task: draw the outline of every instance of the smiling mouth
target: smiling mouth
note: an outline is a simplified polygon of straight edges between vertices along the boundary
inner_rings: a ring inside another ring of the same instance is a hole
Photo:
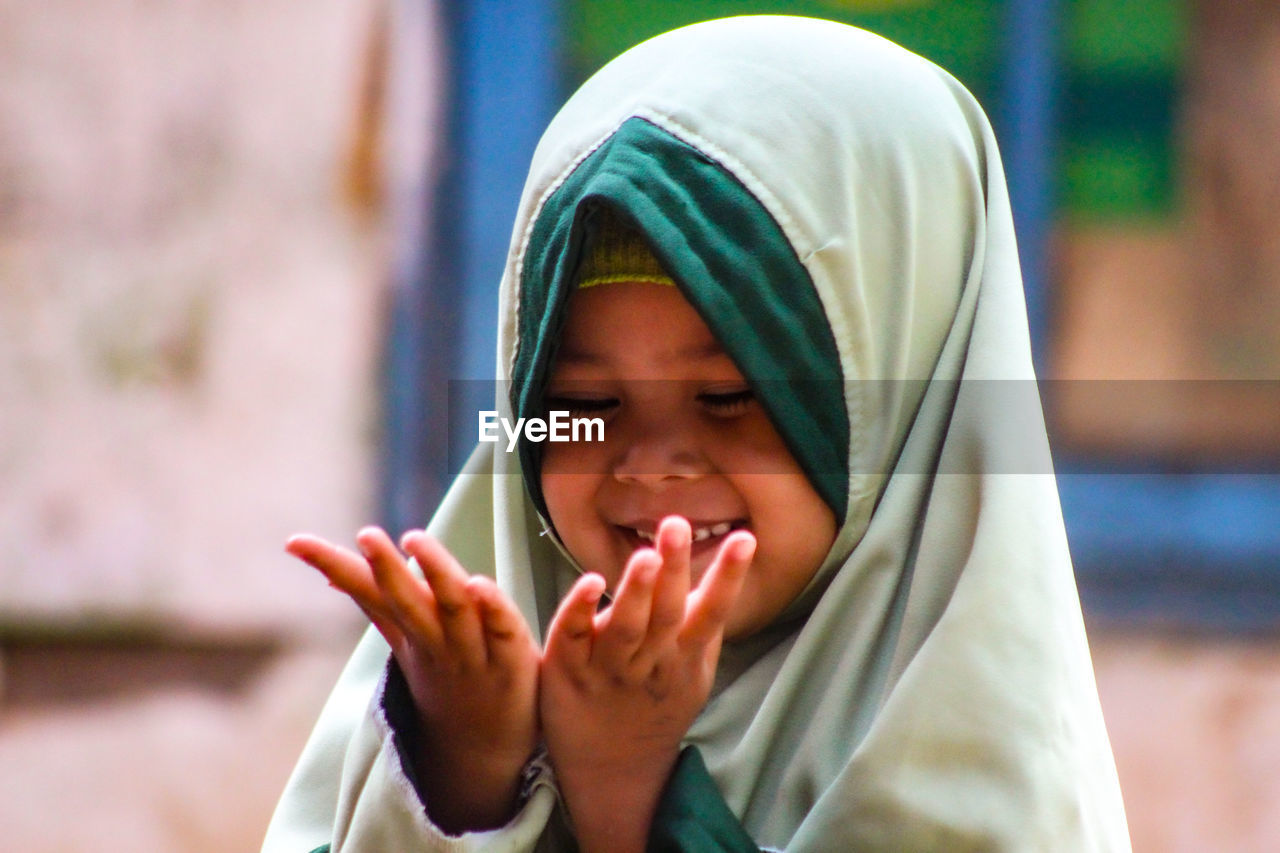
[[[722,537],[734,530],[747,528],[747,523],[744,518],[731,521],[725,521],[712,524],[691,527],[691,540],[693,544],[704,542],[710,539]],[[620,529],[643,544],[652,545],[656,544],[656,528],[646,529],[629,526],[620,526]]]

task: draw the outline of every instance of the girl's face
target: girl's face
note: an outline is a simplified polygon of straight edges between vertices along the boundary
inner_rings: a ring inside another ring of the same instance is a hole
[[[660,518],[683,515],[693,527],[692,583],[700,581],[729,529],[749,529],[757,539],[756,555],[725,631],[728,639],[745,637],[765,627],[799,594],[823,561],[836,535],[835,515],[811,486],[731,359],[676,287],[644,283],[616,283],[577,290],[572,296],[548,387],[546,408],[604,420],[603,442],[544,443],[541,484],[552,522],[566,547],[585,571],[600,573],[613,591],[632,552],[649,544]]]

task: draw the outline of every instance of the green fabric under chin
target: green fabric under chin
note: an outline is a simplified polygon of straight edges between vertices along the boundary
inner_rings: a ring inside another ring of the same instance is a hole
[[[682,751],[657,808],[646,847],[647,853],[758,853],[758,848],[725,803],[697,748],[689,746]]]
[[[569,175],[540,211],[524,259],[519,311],[519,346],[513,368],[512,404],[517,417],[540,416],[542,399],[584,240],[597,205],[607,205],[646,236],[654,253],[748,380],[795,459],[838,519],[845,518],[848,496],[848,420],[843,398],[843,375],[834,338],[811,278],[775,220],[747,188],[711,158],[648,121],[632,117]],[[540,513],[548,515],[536,472],[540,471],[540,445],[522,440],[519,450],[530,493]]]

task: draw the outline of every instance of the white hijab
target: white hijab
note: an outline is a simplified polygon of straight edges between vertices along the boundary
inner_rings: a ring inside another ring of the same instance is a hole
[[[759,844],[794,850],[1127,849],[1128,839],[1113,761],[1101,715],[1038,403],[1028,424],[1026,395],[984,394],[985,380],[1034,380],[1014,233],[999,155],[986,116],[964,88],[939,68],[869,33],[831,22],[785,17],[743,17],[687,27],[646,42],[610,63],[583,86],[554,119],[537,149],[522,200],[502,293],[499,363],[509,368],[517,352],[516,285],[540,207],[582,161],[629,118],[640,117],[714,159],[744,185],[777,222],[812,279],[839,351],[850,427],[847,512],[832,555],[799,605],[808,617],[767,650],[725,650],[735,671],[690,731],[730,806]],[[525,548],[531,511],[517,477],[499,477],[498,531],[517,530],[518,559],[499,565],[500,577],[541,624],[571,576]],[[1022,400],[1017,413],[992,410],[1002,397]]]
[[[782,623],[752,641],[725,648],[717,691],[690,731],[729,807],[759,845],[791,851],[1128,850],[1129,843],[1114,763],[1103,724],[1034,382],[1014,233],[1001,163],[987,118],[968,92],[943,70],[867,32],[831,22],[789,17],[743,17],[694,25],[653,39],[620,56],[583,85],[552,122],[536,151],[519,209],[500,298],[499,379],[508,380],[520,350],[520,284],[544,206],[583,163],[628,120],[639,118],[704,155],[732,175],[770,215],[810,277],[838,354],[847,423],[847,509],[830,557]],[[515,454],[502,453],[461,477],[430,527],[471,570],[494,574],[539,632],[576,574],[533,508]],[[1001,394],[979,393],[993,379],[1029,387],[1016,413],[997,409]]]

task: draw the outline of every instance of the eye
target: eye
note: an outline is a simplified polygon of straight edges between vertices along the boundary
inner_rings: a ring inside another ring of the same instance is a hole
[[[698,394],[697,399],[700,404],[712,414],[721,417],[731,417],[745,412],[755,400],[754,393],[749,387],[725,391],[705,391]]]
[[[557,411],[567,411],[571,417],[585,417],[606,415],[612,412],[619,404],[618,398],[609,397],[579,397],[551,396],[544,399],[544,408],[546,412]]]

